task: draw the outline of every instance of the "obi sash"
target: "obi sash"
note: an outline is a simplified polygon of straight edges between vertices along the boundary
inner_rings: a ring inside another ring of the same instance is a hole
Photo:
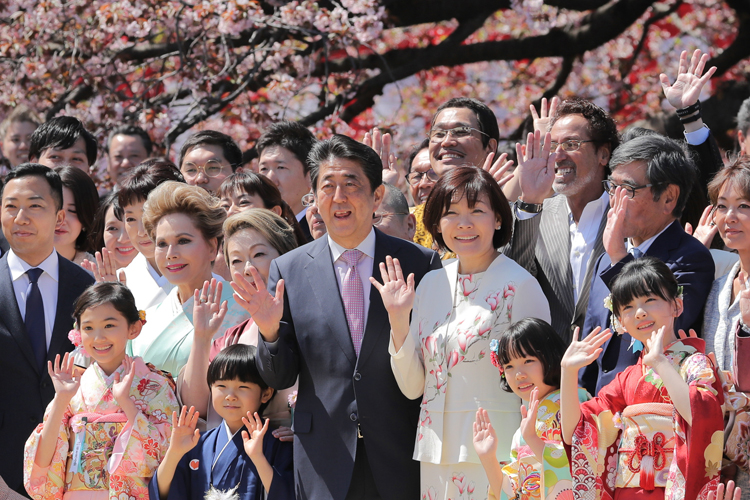
[[[625,408],[621,416],[622,422],[622,435],[618,452],[616,488],[642,488],[648,491],[666,487],[671,462],[672,464],[675,443],[674,428],[674,407],[671,403],[652,403],[633,404]]]
[[[99,414],[95,413],[83,413],[72,416],[69,422],[69,426],[73,431],[71,435],[72,441],[66,467],[66,491],[110,490],[108,462],[113,452],[116,440],[122,431],[127,421],[127,416],[123,413]]]

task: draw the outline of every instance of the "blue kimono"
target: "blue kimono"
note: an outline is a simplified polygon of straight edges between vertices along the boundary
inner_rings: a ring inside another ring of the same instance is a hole
[[[237,492],[240,500],[294,500],[294,488],[292,443],[280,441],[267,432],[263,442],[263,453],[275,472],[268,496],[263,496],[264,488],[255,466],[245,452],[241,432],[236,432],[230,442],[226,425],[222,421],[221,425],[203,434],[197,445],[179,461],[167,498],[183,500],[202,500],[213,483],[215,489],[230,490],[239,485]],[[157,474],[155,473],[149,485],[149,497],[153,500],[160,500]]]

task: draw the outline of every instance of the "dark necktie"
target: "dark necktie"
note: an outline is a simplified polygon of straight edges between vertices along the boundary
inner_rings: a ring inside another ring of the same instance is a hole
[[[44,370],[44,364],[47,352],[46,339],[46,332],[44,308],[42,296],[38,284],[38,280],[43,271],[41,268],[32,268],[27,271],[31,286],[30,291],[26,299],[25,324],[27,333],[29,337],[37,364],[40,372]]]

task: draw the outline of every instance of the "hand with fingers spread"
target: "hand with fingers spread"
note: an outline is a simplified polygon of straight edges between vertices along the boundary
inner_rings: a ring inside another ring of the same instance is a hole
[[[476,413],[476,419],[473,425],[473,443],[475,451],[480,459],[495,460],[498,443],[497,435],[490,421],[488,412],[482,408],[479,408]]]
[[[56,355],[54,364],[48,360],[48,372],[53,384],[56,394],[55,398],[67,405],[78,390],[80,386],[80,379],[74,376],[75,365],[74,364],[74,357],[69,353],[65,353],[60,363],[60,354]]]
[[[626,257],[628,253],[626,242],[627,236],[626,223],[630,199],[627,190],[621,187],[617,187],[614,195],[610,195],[610,209],[607,215],[607,222],[602,237],[605,251],[610,258],[611,263],[614,264]]]
[[[534,105],[530,104],[530,110],[533,120],[533,127],[535,132],[538,131],[544,134],[550,132],[551,125],[551,121],[554,116],[560,100],[556,95],[551,99],[548,112],[547,107],[548,101],[544,96],[541,100],[540,107],[540,111],[538,114]]]
[[[95,252],[95,262],[88,261],[87,258],[82,264],[83,268],[93,273],[96,282],[114,282],[118,281],[117,268],[117,262],[114,255],[105,248],[102,248],[102,252]],[[119,282],[126,284],[125,274],[122,270],[119,274]]]
[[[658,330],[651,333],[651,337],[646,340],[646,345],[647,351],[643,356],[643,363],[647,366],[655,368],[659,363],[667,361],[667,360],[664,354],[664,347],[663,342],[664,338],[665,326],[661,326]]]
[[[706,64],[709,59],[708,54],[701,54],[701,50],[697,49],[693,52],[689,66],[687,60],[687,51],[682,51],[680,57],[677,77],[674,83],[670,84],[670,78],[664,73],[660,74],[660,80],[665,96],[670,104],[676,109],[683,109],[696,103],[704,86],[717,70],[714,65],[703,74]]]
[[[221,301],[223,284],[212,277],[211,281],[205,281],[202,289],[195,290],[194,295],[193,314],[194,336],[206,342],[210,342],[216,334],[225,317],[228,308],[227,301]]]
[[[236,302],[250,314],[264,339],[269,342],[275,341],[278,335],[279,324],[283,315],[284,303],[284,280],[280,279],[277,283],[275,297],[269,293],[261,276],[255,267],[251,266],[250,272],[254,282],[249,282],[242,274],[235,272],[231,286],[235,292],[233,296]]]
[[[519,176],[519,182],[522,194],[521,198],[523,202],[533,204],[541,204],[548,196],[552,188],[555,172],[555,155],[551,153],[551,136],[548,132],[543,137],[540,131],[528,134],[525,148],[520,144],[516,143],[516,149],[519,160],[519,165],[515,175]]]
[[[396,157],[391,152],[392,138],[390,133],[382,133],[376,126],[371,131],[366,133],[362,143],[372,148],[380,156],[383,168],[382,181],[397,187],[403,191],[406,186],[405,172],[401,172],[397,165]]]
[[[254,414],[248,411],[247,417],[243,417],[242,421],[247,430],[242,431],[243,446],[248,456],[255,462],[259,457],[263,457],[263,439],[269,426],[269,419],[265,419],[265,423],[256,411]]]
[[[534,453],[538,461],[542,462],[545,444],[536,432],[536,425],[539,406],[539,389],[535,387],[529,396],[528,408],[523,404],[520,409],[522,418],[520,426],[521,434],[524,440]]]
[[[561,364],[562,369],[576,372],[596,360],[602,351],[602,345],[611,338],[612,334],[609,329],[603,330],[598,326],[585,338],[579,341],[579,328],[575,329],[572,342],[568,347],[562,359]]]
[[[700,241],[705,247],[710,249],[710,246],[714,238],[718,231],[718,227],[713,220],[714,207],[711,204],[704,209],[697,227],[694,229],[690,223],[686,223],[685,228],[685,232],[691,235]]]
[[[124,374],[122,378],[119,372],[115,373],[112,388],[112,393],[115,400],[131,422],[134,421],[138,410],[130,396],[130,391],[133,385],[135,374],[135,365],[132,358],[126,355],[122,363]]]
[[[413,273],[404,279],[403,272],[398,260],[387,255],[386,262],[379,265],[381,276],[383,283],[379,283],[374,277],[370,277],[370,281],[380,294],[385,308],[388,313],[393,335],[394,345],[399,350],[409,332],[409,315],[413,306],[415,295],[415,285]]]
[[[487,156],[483,165],[482,169],[488,172],[498,184],[501,188],[514,177],[514,173],[507,173],[510,168],[512,168],[514,162],[508,159],[507,153],[504,153],[498,156],[496,161],[493,161],[497,153],[491,152]]]
[[[724,483],[719,482],[716,492],[710,491],[708,494],[707,500],[741,500],[741,487],[735,487],[735,483],[733,480],[729,480],[725,487]]]
[[[200,432],[196,427],[199,418],[199,414],[194,407],[187,408],[187,406],[183,406],[178,416],[178,412],[173,412],[172,417],[172,423],[173,425],[169,447],[171,452],[182,457],[196,446],[200,438]]]

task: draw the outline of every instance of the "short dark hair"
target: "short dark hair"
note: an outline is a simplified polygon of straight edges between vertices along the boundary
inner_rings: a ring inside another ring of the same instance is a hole
[[[433,126],[437,117],[442,110],[452,108],[466,108],[471,110],[475,113],[481,134],[483,148],[488,146],[490,139],[495,139],[499,144],[500,134],[497,119],[493,111],[485,103],[473,98],[460,97],[458,98],[453,98],[442,104],[437,110],[432,119],[431,126]]]
[[[317,191],[317,182],[321,165],[325,162],[339,158],[353,161],[359,164],[370,183],[372,193],[382,184],[382,162],[378,154],[371,148],[345,135],[335,134],[330,139],[317,142],[313,147],[308,158],[312,185]]]
[[[0,190],[0,196],[1,198],[5,188],[11,180],[18,179],[29,176],[37,176],[46,180],[50,188],[52,198],[56,206],[57,211],[61,210],[63,205],[62,182],[58,173],[46,166],[35,163],[24,163],[10,171],[6,177],[5,182]]]
[[[221,350],[209,365],[207,373],[207,381],[210,388],[217,382],[224,380],[233,380],[237,379],[242,382],[256,384],[264,391],[269,387],[267,383],[262,378],[256,366],[257,349],[255,346],[243,344],[234,344]],[[260,406],[258,413],[262,413],[270,400]]]
[[[106,145],[106,149],[109,153],[109,148],[112,141],[115,136],[120,135],[131,136],[140,138],[147,155],[151,155],[153,147],[152,141],[148,133],[142,128],[138,126],[130,124],[118,126],[109,133]]]
[[[91,229],[89,232],[89,239],[88,243],[93,252],[100,251],[105,246],[104,239],[106,216],[109,208],[113,208],[114,215],[121,221],[122,215],[122,211],[119,206],[118,199],[118,193],[116,190],[109,193],[100,200],[98,209],[91,225]]]
[[[667,301],[672,301],[679,297],[679,285],[673,273],[663,261],[654,257],[644,256],[627,263],[613,281],[611,287],[612,312],[615,316],[619,315],[621,308],[629,304],[636,298],[651,295],[655,295]]]
[[[407,199],[399,189],[391,184],[387,183],[382,183],[385,188],[385,193],[380,207],[387,207],[396,213],[409,215],[409,207]]]
[[[63,185],[71,191],[73,195],[77,218],[81,224],[81,231],[75,242],[75,246],[76,250],[86,252],[92,251],[89,242],[89,235],[93,228],[93,224],[99,203],[99,195],[95,184],[89,175],[79,168],[70,166],[62,166],[54,169],[59,175]]]
[[[409,155],[407,162],[407,176],[411,171],[413,162],[416,157],[421,151],[429,148],[430,141],[428,137],[419,144],[413,146]]]
[[[73,313],[73,317],[77,324],[81,325],[81,316],[87,309],[105,304],[111,304],[119,312],[123,315],[129,325],[130,325],[141,319],[132,293],[128,287],[118,282],[99,282],[88,287],[78,298],[75,303]]]
[[[192,149],[200,146],[209,145],[218,146],[222,148],[222,154],[231,167],[233,171],[242,166],[242,151],[231,137],[223,133],[212,130],[205,130],[196,133],[189,137],[180,149],[178,165],[180,169],[185,157]]]
[[[618,135],[616,122],[604,109],[589,101],[579,97],[572,97],[562,101],[558,106],[550,124],[550,128],[560,119],[565,116],[575,114],[580,114],[588,121],[591,138],[597,150],[601,145],[605,144],[609,145],[610,156],[620,144],[620,140]]]
[[[258,140],[255,146],[259,158],[263,151],[270,147],[276,146],[289,150],[302,163],[304,173],[307,174],[310,169],[307,163],[307,159],[313,146],[317,141],[312,132],[304,126],[298,122],[286,121],[280,121],[269,126],[263,133]]]
[[[657,134],[650,134],[634,138],[620,145],[613,153],[610,159],[610,167],[613,172],[620,166],[637,161],[642,161],[646,163],[646,172],[649,183],[654,184],[651,188],[654,201],[658,201],[662,194],[671,183],[679,187],[680,192],[672,215],[678,219],[681,215],[697,177],[696,168],[690,156],[679,142]]]
[[[441,248],[451,250],[445,242],[441,233],[438,231],[441,219],[452,203],[456,203],[466,196],[469,207],[474,207],[480,195],[485,194],[493,211],[501,219],[501,228],[494,231],[493,242],[494,248],[500,248],[510,241],[513,223],[511,210],[507,199],[498,185],[489,173],[479,168],[471,166],[463,166],[450,169],[437,182],[433,188],[426,202],[423,217],[424,226]]]
[[[72,147],[79,138],[83,138],[85,143],[87,159],[89,166],[93,165],[97,159],[98,147],[96,138],[86,129],[81,121],[74,117],[68,116],[58,116],[40,125],[34,132],[31,137],[29,149],[29,159],[34,158],[37,162],[44,151],[51,148],[58,149],[68,149]]]
[[[513,324],[501,334],[498,340],[498,360],[501,366],[510,362],[513,358],[522,357],[536,357],[541,363],[543,367],[543,382],[551,387],[559,388],[561,376],[561,361],[565,353],[567,346],[549,323],[541,319],[535,318],[525,318]],[[512,392],[504,376],[501,380],[501,388],[507,392]]]
[[[279,189],[267,177],[248,171],[243,171],[234,173],[225,179],[217,190],[216,197],[221,198],[227,197],[236,192],[243,192],[252,196],[257,194],[263,200],[264,208],[269,210],[276,206],[281,206],[281,216],[291,227],[294,233],[298,245],[303,245],[308,242],[295,215],[291,208],[282,198]]]
[[[131,171],[123,181],[118,193],[118,209],[117,218],[122,219],[123,210],[127,206],[141,201],[145,202],[151,192],[163,182],[170,181],[185,182],[184,177],[175,164],[164,158],[150,158],[142,162]]]

